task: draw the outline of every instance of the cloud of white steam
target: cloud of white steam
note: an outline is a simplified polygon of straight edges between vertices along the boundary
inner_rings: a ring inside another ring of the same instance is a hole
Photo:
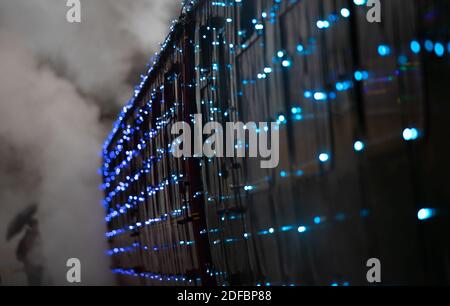
[[[100,202],[102,195],[98,188],[100,181],[97,171],[100,165],[101,144],[110,126],[110,118],[103,119],[131,96],[130,75],[136,74],[136,67],[144,69],[145,60],[167,33],[169,16],[174,14],[174,3],[179,1],[162,0],[82,0],[82,21],[80,25],[67,23],[65,19],[65,0],[0,0],[0,257],[0,276],[5,284],[26,284],[23,269],[15,257],[18,238],[9,243],[4,240],[8,222],[19,212],[33,202],[40,204],[38,216],[44,245],[44,254],[53,284],[66,284],[67,258],[78,257],[82,264],[82,280],[84,285],[114,283],[108,267],[110,263],[103,253],[106,249],[104,215]]]
[[[40,56],[41,60],[49,62],[60,75],[71,80],[85,94],[95,97],[96,101],[101,103],[102,111],[107,111],[111,106],[120,103],[130,98],[132,86],[129,81],[130,73],[137,77],[136,67],[141,72],[145,71],[145,63],[167,33],[169,20],[179,9],[178,0],[81,0],[81,24],[71,24],[65,21],[67,9],[65,0],[41,0],[37,1],[23,0],[0,0],[0,28],[3,24],[24,39],[27,46]]]
[[[2,101],[0,105],[0,137],[2,141],[2,182],[7,182],[2,188],[2,217],[10,217],[2,222],[2,240],[5,235],[6,223],[12,216],[25,207],[33,200],[40,204],[38,217],[44,243],[44,252],[53,281],[57,284],[64,284],[67,258],[78,257],[84,264],[83,273],[87,283],[108,283],[108,264],[105,260],[103,252],[106,248],[106,244],[101,234],[104,230],[100,197],[97,187],[100,182],[94,171],[99,167],[99,161],[96,157],[102,136],[98,120],[99,111],[97,107],[85,101],[70,82],[60,78],[46,66],[39,66],[33,56],[12,37],[0,32],[0,71],[5,72],[0,74],[0,92]],[[2,261],[3,269],[7,268]]]

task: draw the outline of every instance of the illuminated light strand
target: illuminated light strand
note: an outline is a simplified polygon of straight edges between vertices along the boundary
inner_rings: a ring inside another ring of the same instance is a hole
[[[112,212],[105,217],[105,221],[109,222],[113,219],[121,215],[126,214],[129,209],[133,209],[137,207],[140,203],[144,203],[146,199],[156,196],[157,193],[165,190],[165,189],[169,184],[169,182],[173,182],[175,185],[179,183],[179,179],[181,179],[185,176],[182,174],[178,175],[174,174],[169,178],[165,179],[155,186],[148,186],[145,188],[146,192],[142,191],[139,195],[130,196],[128,197],[129,201],[125,204],[116,210],[112,210]]]
[[[146,245],[143,246],[138,243],[134,243],[130,246],[126,247],[116,247],[109,250],[105,252],[108,256],[113,256],[128,253],[140,251],[151,252],[158,252],[165,251],[173,249],[177,249],[181,247],[191,247],[196,243],[193,241],[180,241],[177,243],[175,243],[171,245],[160,245],[162,246],[155,245],[151,247],[150,247]]]
[[[296,231],[297,233],[302,234],[313,230],[315,226],[321,225],[331,219],[323,215],[313,217],[313,223],[311,224],[306,223],[298,225],[288,225],[280,226],[279,228],[271,227],[258,231],[255,233],[247,232],[243,233],[242,238],[234,237],[224,238],[224,243],[228,244],[246,240],[254,235],[261,236],[270,236],[279,233],[284,233]],[[108,251],[109,255],[134,251],[136,248],[140,248],[140,243],[136,243],[131,246],[126,248],[114,248]],[[109,238],[125,232],[141,228],[144,222],[138,222],[139,226],[134,225],[132,229],[123,229],[123,231],[119,233],[120,230],[114,230],[118,233],[111,236],[106,236]],[[152,225],[161,222],[169,221],[169,215],[165,214],[161,218],[155,219],[147,225]],[[221,230],[217,228],[207,230],[205,229],[200,231],[200,235],[206,235],[207,233],[214,234],[221,232]],[[334,221],[342,222],[348,219],[345,214],[341,213],[335,214]],[[359,215],[362,219],[368,217],[370,212],[366,209],[359,211]],[[180,241],[179,243],[174,245],[174,247],[185,245],[191,245],[195,243],[193,242]],[[213,240],[213,245],[217,245],[223,242],[219,240]],[[183,213],[178,210],[178,215],[174,216],[177,217]],[[143,246],[144,250],[149,250],[148,246]],[[230,218],[227,220],[237,220],[237,218]],[[424,213],[418,213],[422,215]]]
[[[106,172],[108,168],[105,165],[104,176],[107,178],[114,175],[115,176],[119,175],[122,169],[128,168],[134,158],[140,156],[140,152],[146,148],[146,143],[148,140],[156,138],[158,135],[158,130],[164,129],[169,123],[175,109],[172,108],[162,116],[158,118],[157,123],[156,121],[157,129],[146,133],[146,138],[140,139],[136,149],[128,152],[128,156],[125,160],[121,161],[117,167],[110,173]],[[108,181],[109,182],[112,180]]]
[[[165,222],[171,221],[171,218],[177,218],[183,215],[190,207],[186,206],[179,209],[173,211],[169,214],[167,213],[163,214],[159,217],[149,219],[145,221],[139,221],[133,224],[119,229],[114,229],[104,235],[108,238],[112,238],[128,232],[130,232],[146,227]]]
[[[119,182],[117,186],[112,190],[104,200],[104,205],[108,205],[110,203],[118,196],[125,192],[135,183],[139,183],[140,179],[147,174],[149,174],[152,169],[155,165],[163,160],[165,154],[162,154],[157,157],[151,157],[144,162],[144,167],[136,172],[133,176],[127,176],[125,182]]]
[[[108,164],[109,163],[113,162],[116,158],[122,151],[127,143],[131,140],[131,136],[133,136],[135,132],[140,130],[139,128],[141,124],[145,121],[143,117],[141,116],[145,115],[147,116],[151,114],[152,106],[151,102],[152,101],[148,102],[144,108],[140,109],[138,114],[136,115],[135,120],[135,126],[137,126],[137,128],[131,129],[131,127],[126,127],[130,130],[130,134],[126,133],[127,129],[124,129],[122,133],[124,134],[121,139],[119,139],[118,143],[115,148],[111,151],[109,153],[109,159],[107,159]],[[111,153],[114,153],[113,157],[111,157]]]
[[[118,274],[128,276],[144,278],[160,282],[181,283],[186,283],[191,284],[196,281],[195,280],[191,278],[189,278],[185,275],[175,275],[161,274],[150,272],[143,272],[139,273],[137,272],[133,269],[128,269],[114,268],[116,269],[112,269],[113,274]],[[201,279],[197,279],[198,282]]]

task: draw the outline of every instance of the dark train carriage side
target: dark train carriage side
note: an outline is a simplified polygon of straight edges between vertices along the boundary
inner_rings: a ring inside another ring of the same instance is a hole
[[[190,115],[195,109],[195,87],[191,86],[194,81],[194,49],[191,43],[194,31],[181,20],[165,43],[170,44],[160,55],[158,61],[149,71],[149,75],[145,77],[138,94],[136,94],[122,118],[119,130],[112,139],[110,145],[118,153],[108,157],[108,173],[115,169],[106,179],[109,231],[107,235],[110,240],[111,248],[107,253],[113,258],[114,272],[119,275],[120,283],[133,284],[173,284],[199,285],[216,284],[206,272],[204,263],[210,263],[208,240],[199,234],[206,224],[202,204],[194,195],[200,188],[199,184],[200,170],[198,164],[188,159],[176,159],[170,153],[170,145],[176,138],[170,133],[173,123],[180,121],[190,121]]]
[[[195,1],[185,6],[184,13],[166,41],[164,48],[121,116],[105,151],[104,173],[108,226],[114,270],[123,283],[155,284],[284,285],[327,285],[366,284],[367,259],[381,259],[383,284],[449,284],[450,264],[448,239],[450,191],[447,177],[450,146],[444,139],[449,133],[446,118],[450,113],[446,86],[450,81],[449,2],[443,0],[427,1],[395,0],[383,1],[382,24],[369,24],[366,19],[367,7],[350,0],[313,0],[291,1],[245,0],[220,2]],[[194,113],[203,113],[203,122],[278,122],[280,129],[280,165],[274,169],[261,169],[258,159],[247,158],[199,158],[177,159],[170,154],[171,128],[176,121],[191,122]]]

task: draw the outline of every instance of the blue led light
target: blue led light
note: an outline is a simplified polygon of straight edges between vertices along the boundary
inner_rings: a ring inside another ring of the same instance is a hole
[[[303,233],[307,231],[307,228],[304,226],[299,226],[297,230],[299,233]]]
[[[345,18],[348,18],[350,15],[350,10],[346,8],[342,8],[340,12],[341,16]]]
[[[299,107],[293,107],[292,109],[291,107],[291,112],[293,115],[300,114],[302,111],[303,110]]]
[[[354,4],[360,6],[365,4],[366,2],[366,0],[353,0]]]
[[[329,161],[329,154],[325,153],[321,153],[319,156],[319,158],[320,162],[325,163],[328,161]]]
[[[434,47],[435,54],[439,57],[442,57],[443,56],[445,52],[445,48],[443,44],[441,43],[436,43]]]
[[[379,46],[378,47],[378,53],[379,55],[385,57],[383,56],[387,56],[390,55],[391,51],[390,47],[386,45],[381,45]]]
[[[425,43],[425,48],[428,52],[432,52],[434,49],[434,43],[430,40],[426,40]]]
[[[367,71],[356,71],[354,74],[354,76],[355,80],[360,81],[368,79],[369,75]]]
[[[416,54],[418,54],[421,50],[421,46],[419,42],[414,40],[410,44],[411,51]]]
[[[398,63],[401,65],[406,65],[408,62],[408,58],[404,55],[400,55],[398,58]]]
[[[254,186],[245,186],[244,189],[246,191],[251,191],[255,189]]]
[[[363,218],[365,218],[369,216],[370,215],[370,211],[367,209],[362,209],[360,212],[360,216]]]
[[[360,152],[364,150],[365,146],[365,144],[361,141],[356,141],[354,144],[354,150],[358,152]]]
[[[296,49],[298,50],[296,51],[300,53],[304,51],[304,48],[302,44],[298,44]]]
[[[403,139],[406,141],[412,141],[418,139],[419,135],[419,131],[415,128],[405,128],[403,132]]]
[[[322,92],[318,92],[314,93],[314,96],[313,96],[316,101],[323,101],[327,100],[328,95],[326,94],[328,93]]]
[[[352,87],[352,82],[350,81],[344,81],[342,82],[337,82],[335,85],[336,90],[340,92],[347,90]]]
[[[292,226],[283,226],[282,228],[281,226],[281,231],[283,232],[287,232],[292,230],[294,227]]]
[[[286,59],[287,60],[283,60],[282,62],[282,66],[286,68],[290,67],[292,64],[292,62],[291,61]]]
[[[314,219],[314,223],[317,224],[319,224],[323,221],[322,220],[320,216],[316,216]]]
[[[316,24],[317,28],[321,29],[325,29],[330,27],[330,22],[326,20],[318,20]]]
[[[294,118],[296,121],[300,121],[303,120],[303,116],[300,114],[296,114],[294,117]]]
[[[262,24],[256,24],[255,27],[256,30],[260,30],[264,29],[264,25]]]
[[[421,221],[429,219],[435,216],[436,212],[435,209],[431,208],[423,208],[419,210],[417,214],[417,218]]]

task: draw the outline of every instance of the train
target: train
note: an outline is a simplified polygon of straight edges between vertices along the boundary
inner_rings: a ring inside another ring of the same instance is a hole
[[[381,0],[380,23],[367,20],[368,9],[366,0],[184,0],[180,17],[172,26],[156,57],[151,61],[129,101],[122,110],[103,148],[102,183],[109,247],[106,253],[119,283],[127,285],[212,286],[345,286],[374,284],[368,279],[369,263],[373,258],[380,264],[382,285],[450,285],[449,206],[450,202],[449,167],[450,146],[448,142],[450,107],[448,89],[450,74],[450,3],[445,0]],[[258,159],[243,157],[208,157],[174,158],[171,147],[176,137],[170,130],[177,121],[192,123],[194,114],[203,114],[203,122],[276,122],[279,126],[280,161],[276,168],[262,169]]]

